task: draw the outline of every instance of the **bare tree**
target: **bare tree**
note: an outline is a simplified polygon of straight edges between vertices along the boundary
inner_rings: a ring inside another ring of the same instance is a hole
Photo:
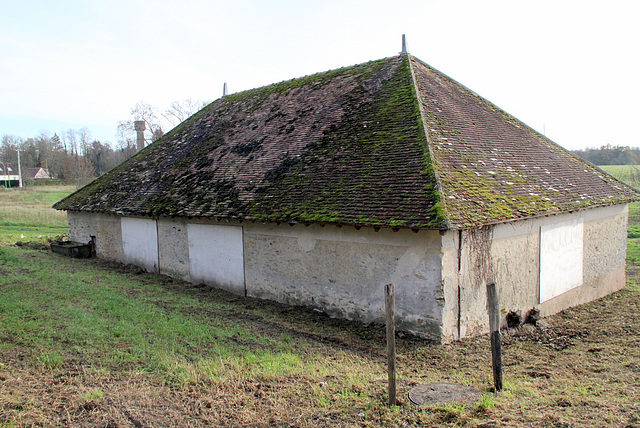
[[[134,121],[140,120],[145,122],[146,127],[145,134],[145,139],[153,142],[160,138],[164,133],[158,119],[157,110],[154,106],[143,102],[138,102],[131,111],[131,119],[120,121],[117,126],[117,133],[120,140],[128,145],[129,142],[135,141]]]
[[[143,102],[138,102],[131,111],[131,116],[132,114],[134,120],[141,120],[145,122],[147,128],[153,133],[156,128],[160,127],[159,122],[158,124],[157,109],[153,106]]]
[[[95,175],[95,170],[92,164],[88,159],[81,157],[69,156],[66,160],[63,167],[63,177],[68,180],[85,180],[93,178]]]
[[[186,99],[180,102],[176,101],[172,102],[169,108],[162,112],[162,116],[174,126],[174,127],[185,120],[189,117],[203,108],[207,103],[207,102],[190,99]]]
[[[118,145],[121,146],[135,146],[135,134],[134,125],[132,120],[118,121],[117,129]]]
[[[62,133],[62,138],[65,152],[69,152],[73,155],[77,156],[78,152],[78,146],[77,131],[73,129],[69,129]]]
[[[80,149],[83,156],[86,156],[88,150],[91,143],[91,138],[89,130],[87,127],[82,127],[77,131],[77,135],[79,142]]]
[[[114,166],[119,164],[123,162],[127,159],[132,156],[136,153],[137,149],[135,142],[131,140],[131,141],[120,140],[117,144],[114,153]]]
[[[45,161],[45,165],[52,177],[59,177],[62,175],[62,171],[64,163],[67,157],[67,153],[64,151],[63,144],[57,134],[53,134],[55,135],[49,139],[49,150],[47,153],[47,157]]]
[[[17,151],[21,146],[23,144],[24,140],[19,137],[5,134],[2,138],[0,146],[0,160],[8,164],[17,164]]]

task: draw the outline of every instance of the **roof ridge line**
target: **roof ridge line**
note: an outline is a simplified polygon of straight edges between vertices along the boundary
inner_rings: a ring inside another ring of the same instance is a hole
[[[412,56],[414,59],[434,72],[449,80],[472,95],[499,112],[503,116],[511,121],[523,126],[531,131],[538,136],[544,139],[563,150],[570,153],[570,151],[523,121],[511,114],[501,107],[467,86],[461,83],[456,79],[436,68],[426,63],[418,58]],[[583,159],[578,157],[581,161]]]
[[[535,129],[530,125],[509,113],[504,109],[450,76],[442,71],[407,53],[411,57],[434,72],[449,80],[468,92],[499,113],[509,122],[514,123],[527,129],[531,132],[538,138],[551,145],[572,157],[601,173],[613,179],[621,184],[634,190],[640,192],[640,190],[627,183],[623,182],[587,160],[576,155],[570,150],[561,145],[541,132]],[[412,76],[414,76],[413,69],[411,67]],[[439,184],[438,176],[436,178]],[[443,199],[443,204],[446,202]]]
[[[451,229],[451,224],[448,213],[446,201],[441,191],[442,187],[439,175],[434,167],[434,158],[431,152],[431,143],[427,125],[426,124],[426,113],[422,104],[419,89],[411,60],[415,57],[407,52],[400,55],[402,56],[406,56],[408,61],[409,68],[411,73],[412,81],[420,114],[421,122],[425,135],[427,147],[427,152],[429,159],[430,165],[426,165],[432,168],[436,184],[436,191],[438,196],[438,200],[441,204],[444,212],[445,229]]]

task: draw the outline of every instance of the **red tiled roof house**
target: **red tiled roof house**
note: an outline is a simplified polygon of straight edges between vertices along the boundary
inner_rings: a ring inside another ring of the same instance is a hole
[[[47,169],[40,167],[36,167],[32,168],[24,168],[25,179],[44,180],[52,178]]]
[[[368,322],[384,320],[384,284],[395,283],[398,324],[405,330],[446,341],[487,331],[485,282],[496,281],[503,311],[540,309],[544,316],[624,287],[628,203],[638,198],[636,191],[573,155],[471,91],[412,56],[407,54],[283,82],[223,97],[214,102],[121,165],[55,205],[68,212],[71,239],[85,242],[95,235],[98,256],[143,266],[148,270],[192,281],[209,283],[235,293],[313,307],[334,316]]]

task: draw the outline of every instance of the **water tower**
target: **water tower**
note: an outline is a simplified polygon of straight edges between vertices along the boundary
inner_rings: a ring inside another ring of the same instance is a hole
[[[137,135],[137,151],[143,150],[141,149],[144,148],[144,132],[146,128],[145,123],[143,120],[136,120],[138,121],[134,121],[134,127],[136,131]]]

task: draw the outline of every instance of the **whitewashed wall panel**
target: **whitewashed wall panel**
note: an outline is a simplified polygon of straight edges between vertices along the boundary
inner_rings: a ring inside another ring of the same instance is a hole
[[[581,286],[583,282],[583,219],[580,218],[555,224],[541,226],[540,233],[540,303],[544,302],[574,288]]]
[[[191,281],[195,283],[206,283],[226,290],[236,294],[245,295],[244,259],[243,250],[243,231],[241,226],[227,226],[204,224],[188,224],[188,233],[189,257]]]
[[[121,221],[123,257],[125,263],[140,266],[151,272],[158,272],[158,246],[156,220],[150,219],[123,217]]]

